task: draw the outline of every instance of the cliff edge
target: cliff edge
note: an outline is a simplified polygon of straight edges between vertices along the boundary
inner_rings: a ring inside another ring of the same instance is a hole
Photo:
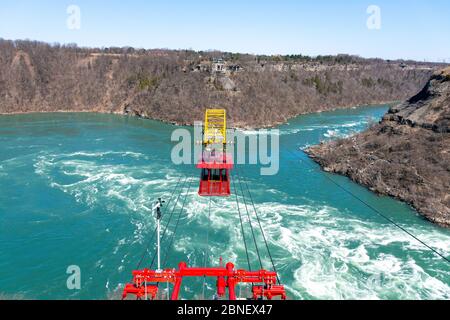
[[[346,175],[356,182],[365,186],[378,193],[395,197],[412,205],[422,215],[427,219],[444,227],[450,227],[450,67],[434,73],[423,89],[416,95],[403,103],[391,108],[380,123],[353,137],[315,146],[307,150],[310,157],[320,164],[326,171]]]
[[[218,52],[197,52],[189,50],[150,50],[127,48],[80,48],[69,45],[48,44],[30,41],[12,41],[0,39],[0,114],[39,112],[96,112],[132,115],[179,124],[189,124],[202,119],[206,108],[223,108],[228,111],[229,122],[233,127],[251,128],[276,126],[298,115],[353,106],[384,103],[404,100],[421,89],[434,71],[443,68],[441,64],[410,61],[392,61],[376,59],[367,59],[347,55],[308,57],[299,55],[279,56],[267,56]]]

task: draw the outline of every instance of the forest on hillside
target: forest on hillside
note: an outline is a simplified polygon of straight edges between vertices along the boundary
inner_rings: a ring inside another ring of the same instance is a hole
[[[389,61],[378,59],[367,59],[346,55],[309,57],[301,55],[277,56],[262,56],[211,51],[207,52],[197,52],[189,50],[150,50],[127,48],[80,48],[75,45],[48,44],[34,41],[12,41],[0,39],[0,113],[74,111],[89,111],[135,115],[180,124],[189,124],[202,119],[205,108],[226,108],[232,125],[246,127],[263,127],[278,124],[300,114],[353,106],[403,100],[419,91],[436,69],[443,68],[439,64],[409,61]]]

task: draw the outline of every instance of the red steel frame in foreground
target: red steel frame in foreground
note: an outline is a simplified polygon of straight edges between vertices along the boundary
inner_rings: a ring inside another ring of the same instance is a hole
[[[126,285],[123,294],[123,300],[129,295],[134,295],[139,299],[156,299],[158,291],[157,283],[169,283],[174,284],[171,300],[178,300],[181,286],[184,277],[217,277],[217,295],[220,297],[225,297],[227,287],[228,289],[229,300],[236,300],[236,293],[235,288],[238,283],[253,283],[253,299],[262,299],[266,298],[270,300],[276,297],[286,300],[286,294],[284,286],[280,285],[276,285],[277,279],[277,273],[265,270],[255,271],[235,270],[233,263],[228,263],[226,267],[206,268],[188,268],[185,262],[179,264],[179,270],[169,269],[157,271],[146,269],[133,272],[133,283]]]

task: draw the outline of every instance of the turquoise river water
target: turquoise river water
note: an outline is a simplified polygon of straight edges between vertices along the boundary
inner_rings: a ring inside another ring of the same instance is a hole
[[[199,172],[192,166],[172,164],[170,154],[174,144],[170,139],[174,126],[153,121],[112,115],[86,114],[31,114],[0,117],[0,298],[35,299],[107,299],[119,297],[122,285],[130,280],[131,272],[137,266],[155,226],[155,217],[149,210],[154,200],[163,196],[167,201],[180,178],[189,177],[193,182],[189,193],[187,184],[178,184],[188,195],[172,247],[163,240],[163,249],[169,252],[167,267],[176,267],[182,260],[193,266],[203,266],[207,251],[208,264],[218,264],[221,256],[225,262],[232,261],[240,268],[248,268],[235,197],[212,199],[210,220],[208,216],[209,200],[197,195]],[[280,172],[274,176],[261,176],[259,166],[240,166],[239,171],[251,187],[255,205],[260,215],[274,260],[290,299],[450,299],[450,265],[330,182],[322,171],[300,150],[307,146],[360,131],[381,118],[388,106],[375,106],[301,116],[280,127]],[[387,197],[380,197],[340,176],[330,176],[335,180],[446,256],[450,253],[450,232],[426,221],[407,205]],[[202,298],[203,279],[192,279],[185,282],[181,297],[188,299]],[[68,290],[66,269],[73,265],[80,266],[80,290]],[[247,223],[246,230],[253,270],[259,267]],[[261,235],[257,234],[264,266],[271,268]],[[205,298],[211,298],[214,293],[214,279],[206,282]],[[155,246],[150,246],[149,254],[145,256],[142,267],[149,266]],[[176,218],[172,219],[166,239],[173,234]],[[238,291],[245,294],[249,288],[243,287]]]

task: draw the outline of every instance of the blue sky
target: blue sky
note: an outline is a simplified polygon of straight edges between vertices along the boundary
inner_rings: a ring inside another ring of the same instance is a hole
[[[311,55],[347,53],[366,57],[403,58],[432,61],[450,61],[450,0],[284,0],[272,1],[262,0],[194,1],[168,0],[164,1],[138,0],[119,1],[109,0],[0,0],[0,37],[7,39],[28,39],[64,43],[76,43],[81,46],[97,47],[108,46],[131,46],[141,48],[161,48],[202,50],[215,49],[228,51],[263,54],[285,54],[298,53]],[[81,30],[71,30],[67,27],[68,5],[77,5],[81,11]],[[377,5],[381,10],[381,30],[371,30],[367,28],[368,13],[367,8],[371,5]]]

